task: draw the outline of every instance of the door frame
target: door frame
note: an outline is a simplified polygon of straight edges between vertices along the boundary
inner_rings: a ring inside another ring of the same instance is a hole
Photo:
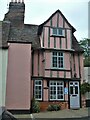
[[[80,109],[81,107],[81,95],[80,86],[81,82],[80,84],[80,79],[78,80],[72,80],[68,81],[68,108],[71,109],[70,106],[70,85],[69,87],[70,82],[78,82],[79,92],[79,97]]]

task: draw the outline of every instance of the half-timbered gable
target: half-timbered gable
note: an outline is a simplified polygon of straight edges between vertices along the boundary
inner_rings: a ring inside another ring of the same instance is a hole
[[[40,35],[41,44],[42,49],[43,47],[46,48],[63,49],[72,49],[72,34],[74,30],[75,32],[75,28],[71,26],[71,25],[64,16],[61,12],[62,11],[58,10],[53,14],[52,14],[50,18],[42,24],[39,26],[39,31],[40,29],[39,33],[41,36]]]

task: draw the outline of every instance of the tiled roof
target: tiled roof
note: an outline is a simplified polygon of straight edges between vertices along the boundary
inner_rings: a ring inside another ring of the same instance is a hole
[[[33,48],[39,48],[40,46],[40,41],[38,35],[37,36],[38,26],[36,25],[31,25],[25,24],[23,28],[21,28],[11,27],[10,31],[9,38],[8,42],[18,42],[27,43],[31,43]]]
[[[77,52],[84,52],[84,51],[80,46],[75,36],[73,34],[72,39],[72,49],[73,49]]]
[[[7,43],[9,35],[10,27],[10,22],[8,21],[4,21],[0,23],[0,48],[8,48],[8,43]]]

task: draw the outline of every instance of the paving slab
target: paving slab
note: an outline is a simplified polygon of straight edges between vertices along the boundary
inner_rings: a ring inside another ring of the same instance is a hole
[[[81,108],[83,109],[75,110],[71,110],[69,109],[57,111],[47,112],[49,111],[44,112],[29,114],[25,114],[17,115],[13,115],[17,118],[19,119],[17,120],[90,120],[90,117],[87,116],[89,116],[89,112],[88,108]]]

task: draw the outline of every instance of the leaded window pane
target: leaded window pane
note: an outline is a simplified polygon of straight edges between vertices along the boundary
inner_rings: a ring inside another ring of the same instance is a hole
[[[35,80],[34,91],[34,95],[35,99],[40,100],[42,99],[42,80]]]

